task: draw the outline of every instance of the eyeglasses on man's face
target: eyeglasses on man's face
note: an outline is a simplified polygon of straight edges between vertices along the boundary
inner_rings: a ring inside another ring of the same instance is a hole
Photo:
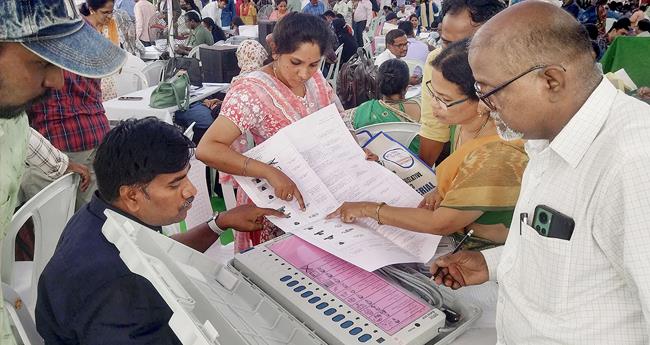
[[[475,92],[478,98],[492,111],[497,111],[496,106],[490,101],[489,97],[504,89],[515,81],[536,70],[547,68],[553,65],[536,65],[519,74],[513,78],[507,81],[502,83],[490,91],[488,92],[483,92],[479,83],[477,82],[474,83]],[[566,72],[566,70],[563,66],[559,65],[558,66]]]
[[[460,104],[470,99],[468,98],[470,97],[465,97],[465,98],[447,103],[437,96],[435,92],[433,90],[431,80],[428,80],[425,84],[428,92],[438,103],[440,107],[444,110],[446,110],[458,104]]]

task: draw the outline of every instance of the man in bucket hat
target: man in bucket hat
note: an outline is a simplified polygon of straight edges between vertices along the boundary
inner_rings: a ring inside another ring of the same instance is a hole
[[[25,109],[49,89],[63,87],[63,69],[91,78],[97,78],[117,72],[126,59],[126,53],[106,40],[95,30],[85,23],[76,11],[72,0],[2,0],[0,4],[0,169],[2,177],[0,181],[0,241],[3,237],[13,214],[20,182],[23,171],[29,134],[29,128]],[[0,344],[15,344],[2,303],[0,303]]]

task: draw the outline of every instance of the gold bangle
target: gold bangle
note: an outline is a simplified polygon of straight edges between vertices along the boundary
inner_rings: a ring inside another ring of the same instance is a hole
[[[247,157],[244,163],[241,176],[246,176],[246,172],[248,164],[251,159],[250,157]]]
[[[377,222],[379,225],[383,225],[383,224],[380,219],[379,213],[381,208],[387,204],[384,202],[382,202],[378,204],[376,210],[376,216]]]

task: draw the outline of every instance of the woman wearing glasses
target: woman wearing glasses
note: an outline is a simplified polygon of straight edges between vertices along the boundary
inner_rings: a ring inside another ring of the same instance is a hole
[[[451,125],[452,154],[436,168],[438,187],[426,196],[417,208],[403,208],[369,202],[345,203],[330,216],[340,216],[344,222],[353,222],[358,218],[371,217],[381,223],[413,231],[451,236],[459,241],[470,228],[474,230],[473,236],[464,245],[464,249],[481,250],[500,245],[505,242],[519,193],[522,175],[528,159],[521,141],[506,141],[500,138],[488,110],[479,100],[475,92],[472,72],[468,62],[467,39],[450,44],[433,62],[432,81],[426,85],[433,98],[433,113],[440,121]]]

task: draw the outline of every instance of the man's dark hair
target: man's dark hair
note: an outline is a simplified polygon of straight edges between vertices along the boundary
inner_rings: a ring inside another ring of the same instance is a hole
[[[644,5],[640,5],[639,9],[644,12],[646,11],[648,6],[646,5],[648,4],[642,4]]]
[[[609,31],[622,29],[629,30],[630,30],[631,24],[631,22],[629,18],[622,18],[618,20],[612,25],[612,26]]]
[[[407,36],[407,37],[411,37],[414,36],[414,32],[413,27],[410,21],[403,21],[398,24],[398,29],[402,30]]]
[[[322,19],[317,16],[296,12],[292,12],[283,17],[275,26],[272,37],[275,44],[277,54],[286,54],[295,52],[302,43],[312,43],[319,46],[321,56],[325,53],[331,44],[331,38],[333,34],[326,23]]]
[[[325,17],[330,17],[335,18],[336,16],[336,15],[332,10],[328,10],[323,13],[324,18]]]
[[[462,40],[451,43],[432,61],[432,65],[436,70],[440,71],[445,79],[457,85],[466,97],[475,100],[479,99],[477,98],[474,87],[475,80],[473,76],[468,57],[468,49],[470,37]]]
[[[648,32],[650,32],[650,20],[646,19],[643,19],[638,22],[638,27],[639,31]]]
[[[240,26],[241,26],[245,25],[243,21],[240,16],[235,16],[232,20],[231,25]]]
[[[130,119],[121,122],[106,135],[97,149],[93,166],[95,171],[99,193],[105,201],[110,202],[117,200],[121,186],[145,186],[160,174],[175,173],[180,171],[187,167],[190,159],[193,155],[195,145],[189,138],[185,137],[179,129],[154,117],[149,117],[142,119]]]
[[[381,64],[378,70],[378,75],[377,79],[381,95],[389,96],[401,93],[405,91],[409,84],[410,79],[409,68],[405,62],[398,59],[390,59]]]
[[[397,29],[393,29],[387,33],[385,38],[386,44],[387,45],[393,45],[396,39],[403,36],[406,36],[406,34],[403,30]]]
[[[485,22],[507,7],[506,3],[499,0],[443,0],[440,14],[440,18],[442,18],[448,13],[453,15],[459,13],[466,8],[469,11],[471,18],[474,23],[481,24]]]
[[[195,12],[191,11],[184,14],[187,20],[199,24],[201,23],[201,19],[199,15]]]

